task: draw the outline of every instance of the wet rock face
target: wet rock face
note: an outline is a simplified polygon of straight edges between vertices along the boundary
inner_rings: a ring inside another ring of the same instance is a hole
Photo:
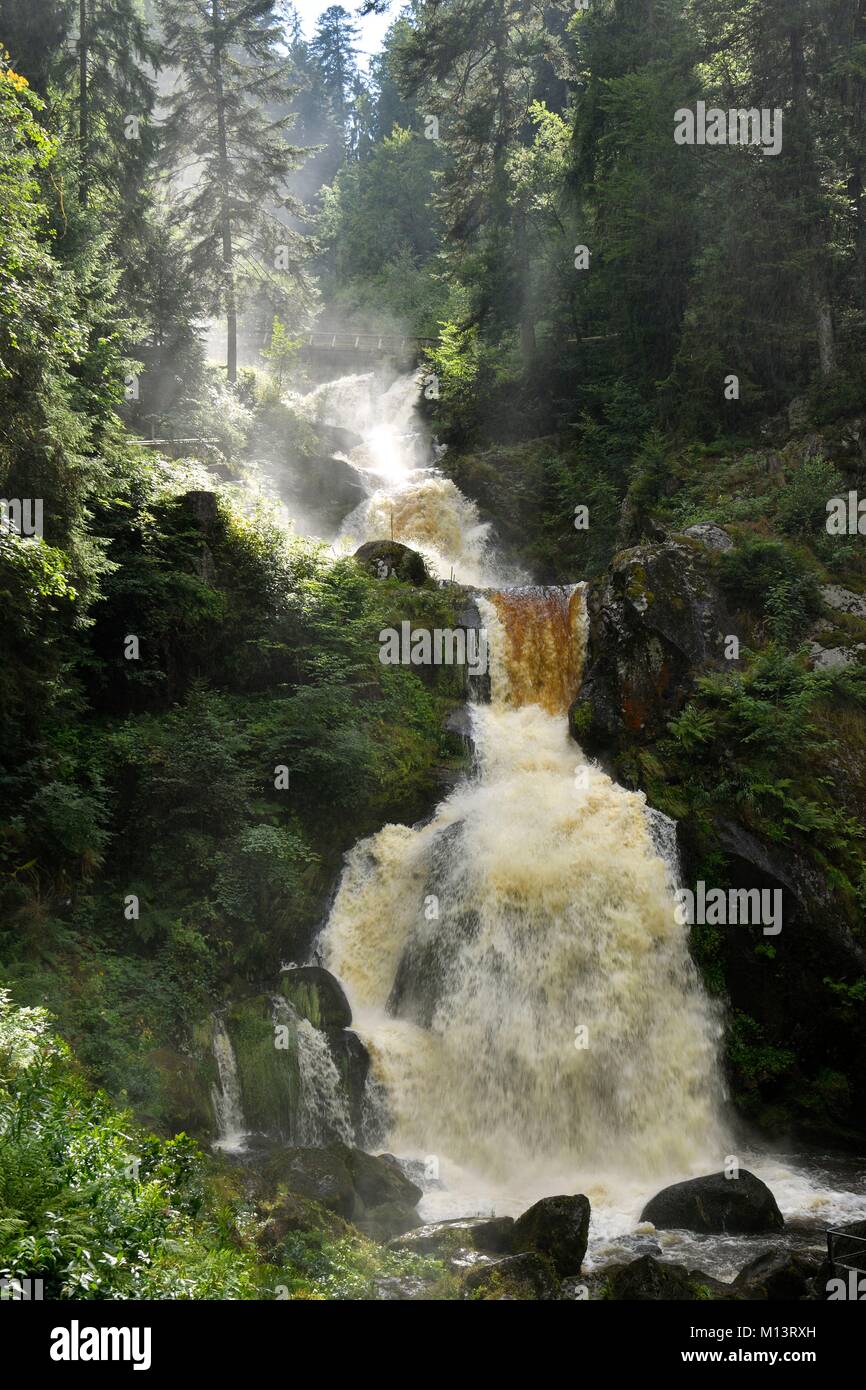
[[[813,1297],[815,1284],[822,1262],[817,1256],[789,1251],[775,1251],[769,1250],[758,1256],[739,1272],[732,1287],[751,1300],[784,1301],[800,1300]]]
[[[548,1197],[540,1200],[518,1218],[511,1234],[511,1248],[516,1252],[533,1250],[549,1258],[561,1278],[579,1274],[587,1246],[590,1217],[590,1203],[584,1195]]]
[[[725,637],[737,631],[711,574],[704,546],[694,541],[669,539],[661,543],[639,545],[616,555],[605,578],[591,586],[588,603],[589,635],[583,684],[571,712],[572,729],[586,751],[616,750],[623,741],[645,740],[657,735],[686,702],[697,671],[723,666]]]
[[[445,1255],[455,1250],[471,1250],[490,1255],[505,1255],[512,1251],[511,1241],[515,1223],[511,1217],[493,1217],[489,1218],[461,1218],[423,1225],[391,1241],[390,1248],[425,1255]]]
[[[746,1170],[741,1170],[736,1178],[728,1178],[723,1172],[678,1183],[663,1189],[643,1209],[640,1220],[650,1222],[658,1229],[679,1229],[707,1233],[745,1233],[780,1231],[784,1226],[784,1220],[771,1191],[763,1182]]]

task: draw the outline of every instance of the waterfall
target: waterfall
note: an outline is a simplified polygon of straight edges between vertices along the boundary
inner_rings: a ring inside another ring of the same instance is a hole
[[[320,1145],[339,1140],[348,1144],[354,1144],[354,1130],[349,1112],[348,1098],[332,1055],[326,1034],[303,1018],[298,1024],[298,1054],[301,1083],[301,1098],[299,1120],[299,1143],[305,1145]]]
[[[280,994],[271,997],[274,1023],[288,1024],[296,1036],[300,1087],[297,1123],[297,1143],[313,1146],[327,1144],[337,1140],[352,1144],[355,1139],[347,1092],[336,1065],[326,1033],[298,1015]]]
[[[583,588],[500,590],[478,600],[491,643],[491,703],[470,708],[478,773],[447,796],[431,822],[418,830],[392,824],[351,851],[322,941],[327,966],[343,980],[387,1102],[392,1127],[387,1143],[398,1152],[437,1156],[446,1177],[469,1173],[489,1191],[591,1190],[593,1184],[650,1183],[708,1168],[725,1152],[719,1109],[723,1088],[719,1067],[720,1017],[703,992],[688,951],[687,930],[675,922],[670,848],[640,794],[625,790],[587,760],[568,735],[565,713],[580,681],[585,618]]]
[[[247,1130],[242,1108],[240,1084],[234,1050],[223,1019],[218,1014],[214,1018],[212,1047],[218,1074],[218,1084],[212,1085],[211,1094],[217,1125],[217,1136],[213,1146],[229,1152],[238,1152],[244,1148],[247,1135]]]
[[[355,469],[366,496],[343,521],[337,545],[350,550],[369,540],[394,539],[422,552],[431,572],[442,578],[482,587],[492,582],[494,573],[489,523],[482,522],[477,508],[436,465],[424,423],[418,412],[419,374],[415,372],[400,376],[386,389],[374,373],[353,375],[326,383],[292,401],[294,409],[308,421],[348,428],[361,436],[362,443],[341,456]]]

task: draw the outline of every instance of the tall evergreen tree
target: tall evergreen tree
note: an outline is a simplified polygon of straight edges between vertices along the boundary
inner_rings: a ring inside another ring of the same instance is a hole
[[[286,188],[289,175],[299,166],[304,153],[288,143],[286,132],[293,119],[288,110],[294,93],[291,57],[284,51],[282,30],[275,16],[273,0],[162,0],[161,9],[168,63],[178,68],[182,78],[169,101],[165,132],[166,165],[176,177],[176,218],[188,237],[193,270],[208,291],[212,306],[224,310],[227,326],[227,374],[229,382],[236,382],[239,285],[251,272],[272,275],[275,269],[301,275],[302,240],[285,219],[299,209]],[[280,261],[276,247],[289,248]]]

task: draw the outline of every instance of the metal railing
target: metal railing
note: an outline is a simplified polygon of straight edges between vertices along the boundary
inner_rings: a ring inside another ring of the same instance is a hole
[[[416,352],[435,345],[437,339],[373,333],[316,331],[306,334],[302,340],[303,347],[317,351],[354,352],[389,355],[402,355]]]
[[[866,1273],[866,1236],[859,1236],[840,1230],[827,1230],[828,1260],[834,1270],[838,1268],[855,1271],[859,1273]]]

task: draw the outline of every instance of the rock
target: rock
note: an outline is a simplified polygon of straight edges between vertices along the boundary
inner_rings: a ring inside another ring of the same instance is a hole
[[[381,1159],[339,1142],[319,1148],[301,1147],[274,1150],[264,1166],[263,1177],[272,1188],[281,1187],[297,1195],[311,1200],[351,1222],[371,1238],[386,1241],[420,1224],[415,1209],[422,1194],[421,1190],[392,1165]]]
[[[769,1250],[758,1256],[742,1269],[734,1281],[734,1288],[743,1292],[751,1300],[764,1299],[771,1301],[789,1301],[813,1297],[813,1283],[821,1267],[821,1260],[816,1256],[784,1250],[777,1251]]]
[[[272,1151],[265,1168],[265,1176],[269,1183],[283,1186],[291,1193],[314,1201],[348,1220],[353,1219],[356,1203],[356,1197],[353,1178],[348,1161],[348,1146],[336,1144],[321,1148],[287,1148]]]
[[[335,534],[341,523],[364,499],[366,495],[358,473],[346,460],[325,454],[303,454],[293,452],[268,470],[272,484],[292,517],[301,521],[305,526],[325,534]]]
[[[546,1197],[537,1202],[518,1218],[511,1234],[511,1247],[514,1252],[535,1251],[549,1257],[560,1278],[580,1274],[587,1246],[590,1217],[590,1203],[584,1195]]]
[[[856,644],[853,648],[841,647],[825,648],[815,641],[809,644],[812,664],[813,668],[824,670],[839,670],[854,664],[858,661],[860,653],[866,649],[865,644]]]
[[[463,1218],[422,1225],[390,1242],[390,1248],[421,1254],[451,1253],[458,1249],[467,1249],[490,1254],[506,1254],[512,1249],[511,1238],[515,1223],[511,1217],[495,1217],[491,1218]]]
[[[691,542],[671,539],[659,544],[643,544],[616,554],[605,577],[591,584],[588,597],[589,629],[583,683],[571,712],[571,729],[585,751],[615,751],[659,734],[687,701],[698,675],[708,669],[724,669],[724,639],[737,631],[710,569],[709,557]]]
[[[734,542],[727,532],[713,522],[702,522],[686,528],[683,534],[697,541],[714,551],[723,552],[733,549]]]
[[[318,966],[305,966],[284,971],[280,978],[280,991],[292,1005],[298,1014],[320,1029],[344,1029],[352,1022],[351,1009],[344,991],[338,980],[326,970]]]
[[[674,1184],[662,1190],[644,1207],[639,1220],[650,1222],[658,1229],[682,1229],[699,1232],[745,1233],[783,1230],[784,1220],[770,1189],[750,1172],[741,1169],[737,1178],[728,1178],[723,1172]]]
[[[311,430],[323,450],[332,454],[339,453],[349,454],[363,443],[362,436],[347,428],[317,421],[310,425]]]
[[[514,1255],[470,1271],[463,1280],[463,1298],[475,1301],[552,1301],[560,1298],[559,1282],[555,1268],[547,1258],[537,1253],[528,1252]]]
[[[147,1064],[157,1074],[161,1096],[161,1113],[152,1117],[144,1111],[150,1123],[162,1125],[172,1133],[181,1130],[198,1138],[204,1138],[214,1133],[215,1125],[211,1089],[218,1078],[209,1052],[200,1062],[169,1047],[160,1047],[149,1052],[146,1058]]]
[[[428,1167],[428,1160],[399,1157],[389,1153],[383,1153],[378,1156],[384,1161],[396,1167],[411,1181],[421,1188],[423,1192],[435,1190],[442,1190],[444,1186],[440,1178],[431,1176]]]
[[[836,584],[825,584],[820,586],[820,593],[824,602],[833,610],[866,618],[866,597]]]
[[[629,1264],[611,1267],[605,1277],[607,1299],[618,1301],[692,1301],[696,1300],[742,1298],[743,1294],[696,1270],[689,1271],[682,1265],[665,1263],[647,1254]]]
[[[349,1162],[355,1188],[367,1208],[373,1208],[387,1202],[405,1206],[410,1209],[415,1207],[423,1195],[421,1188],[409,1180],[398,1167],[377,1156],[370,1155],[359,1149],[351,1149]]]
[[[258,1241],[264,1253],[269,1255],[277,1251],[290,1233],[321,1230],[332,1235],[343,1234],[349,1229],[338,1216],[315,1202],[302,1198],[294,1193],[282,1193],[274,1200],[259,1209],[266,1219],[258,1235]]]
[[[416,551],[396,541],[381,540],[364,543],[354,554],[355,561],[374,577],[383,579],[393,577],[401,581],[419,585],[423,584],[427,578],[427,570],[422,556]]]

